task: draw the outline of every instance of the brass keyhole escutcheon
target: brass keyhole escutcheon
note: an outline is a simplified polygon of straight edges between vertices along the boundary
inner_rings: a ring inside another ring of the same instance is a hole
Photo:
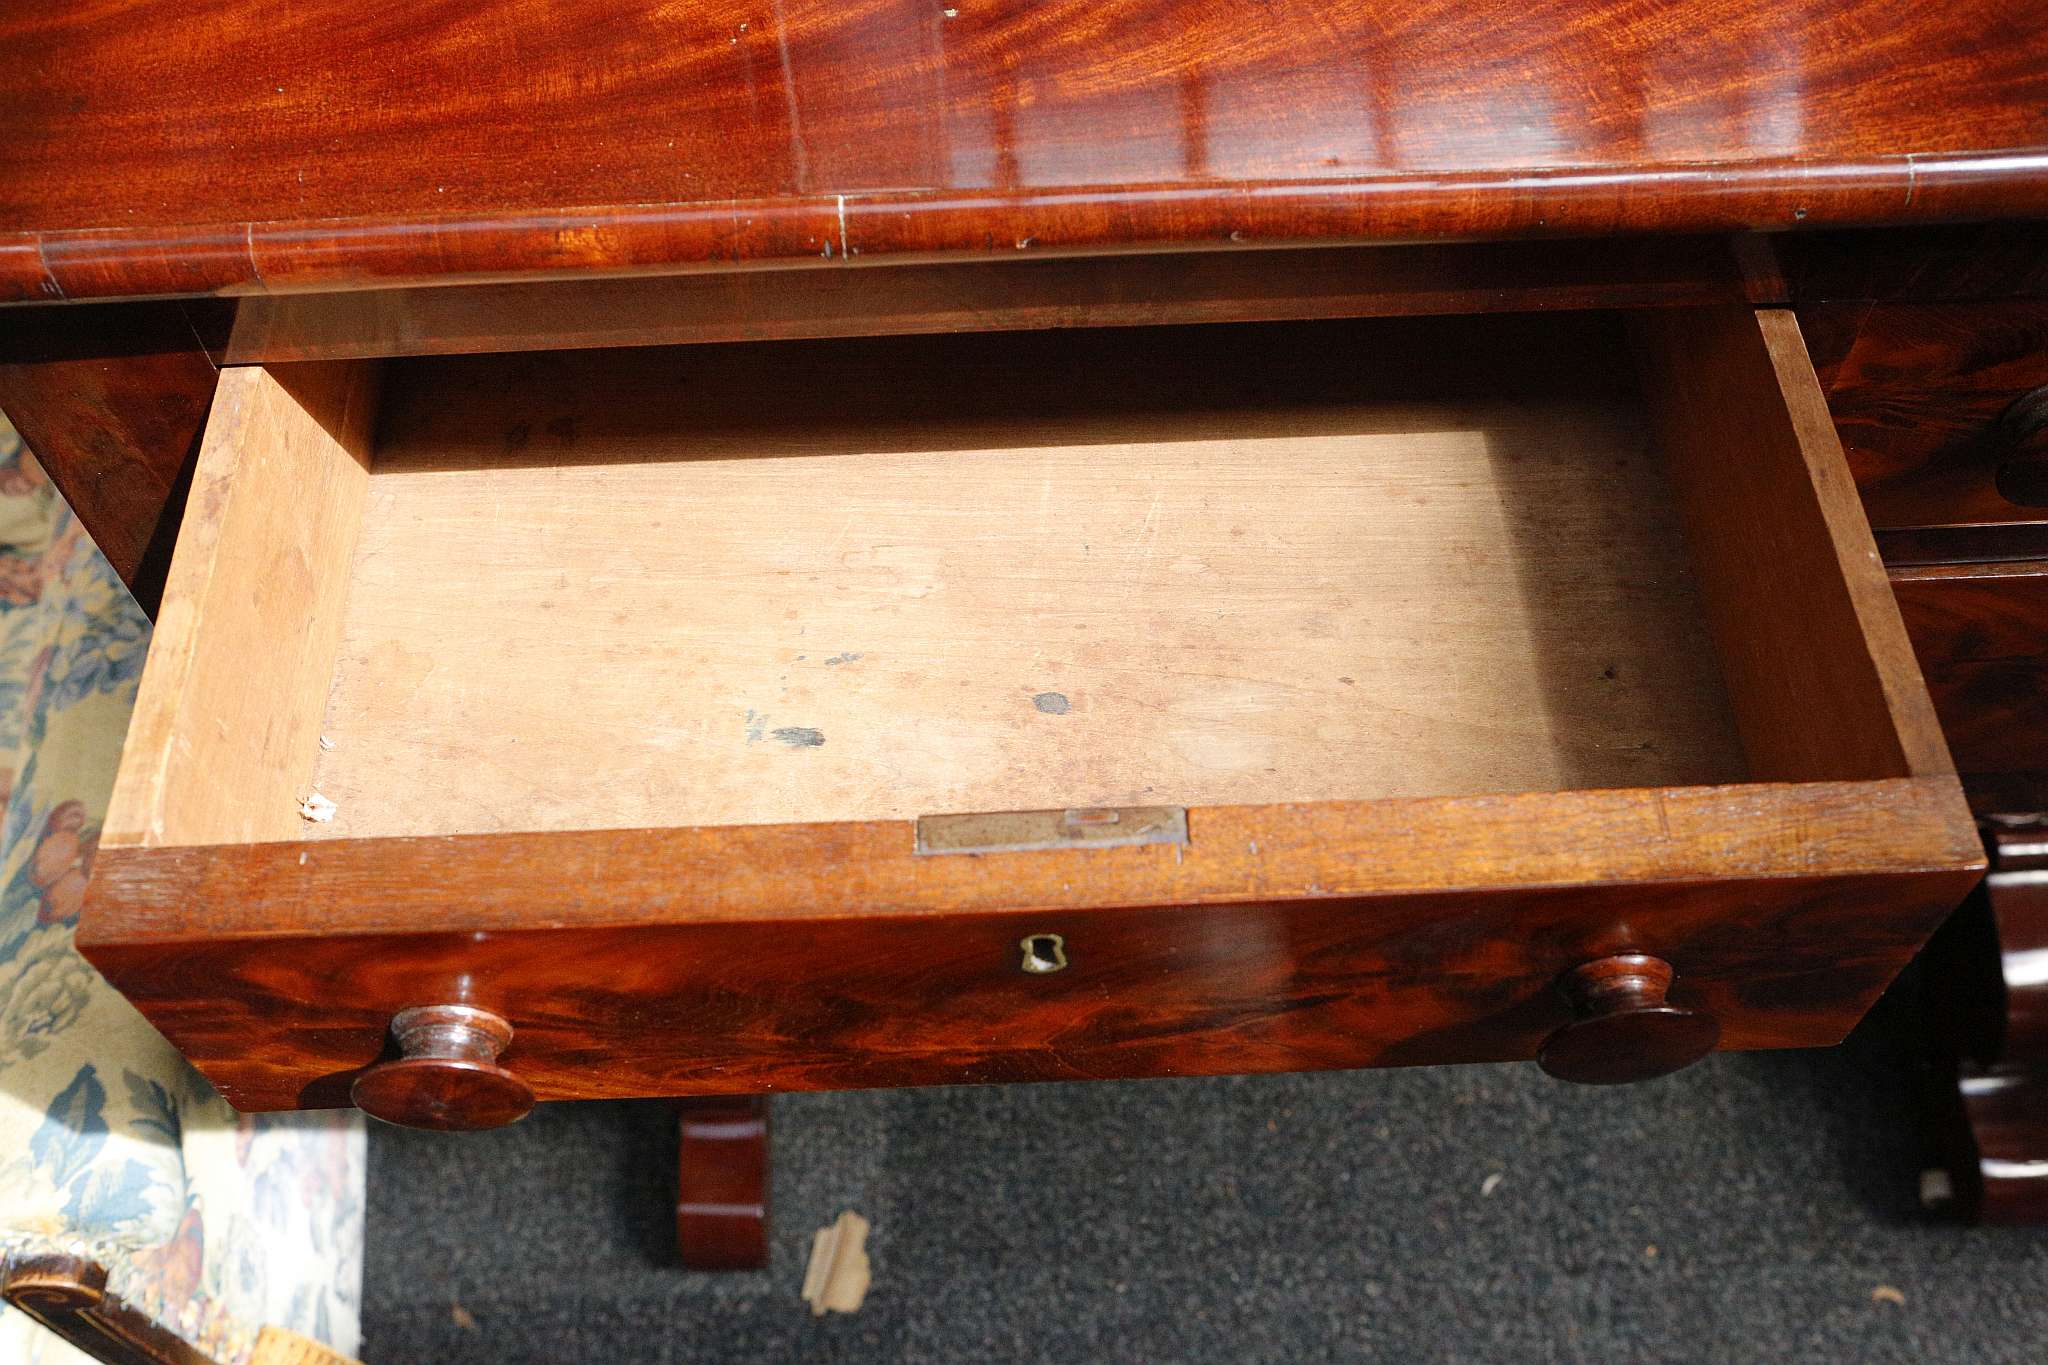
[[[1048,933],[1037,933],[1025,936],[1020,942],[1022,957],[1021,967],[1026,973],[1045,974],[1060,971],[1068,966],[1063,935]]]

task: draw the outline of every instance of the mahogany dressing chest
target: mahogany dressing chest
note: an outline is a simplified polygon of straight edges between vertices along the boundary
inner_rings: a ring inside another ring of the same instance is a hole
[[[1978,819],[2048,810],[2048,230],[2048,13],[2030,0],[1707,0],[1681,5],[1263,0],[717,4],[138,2],[83,12],[16,7],[0,26],[0,401],[157,624],[79,939],[83,952],[240,1108],[360,1106],[392,1121],[461,1128],[511,1121],[538,1098],[695,1096],[684,1120],[686,1252],[731,1263],[758,1252],[758,1097],[780,1090],[1536,1059],[1570,1080],[1640,1080],[1721,1049],[1820,1045],[1839,1040],[1985,873]]]

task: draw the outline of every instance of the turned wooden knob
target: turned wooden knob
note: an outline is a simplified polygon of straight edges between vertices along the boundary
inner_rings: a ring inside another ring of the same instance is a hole
[[[512,1025],[493,1013],[465,1005],[440,1005],[405,1009],[394,1017],[390,1029],[402,1057],[368,1067],[355,1081],[350,1095],[364,1113],[400,1126],[447,1131],[465,1131],[501,1127],[524,1117],[535,1101],[530,1087],[495,1061],[512,1039]]]
[[[1539,1065],[1550,1075],[1568,1081],[1590,1084],[1615,1084],[1649,1080],[1684,1068],[1711,1052],[1719,1039],[1719,1026],[1711,1013],[1668,1003],[1666,996],[1675,972],[1669,963],[1645,954],[1620,954],[1585,963],[1569,972],[1561,984],[1578,1017],[1548,1036],[1538,1052]]]
[[[2048,507],[2048,384],[2019,397],[2003,411],[1995,421],[1989,436],[2000,457],[1993,476],[1996,488],[2008,501],[2024,507]]]

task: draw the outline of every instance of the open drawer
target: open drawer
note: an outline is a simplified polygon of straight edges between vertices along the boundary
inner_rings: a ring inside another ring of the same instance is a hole
[[[914,338],[424,359],[232,370],[222,376],[78,939],[87,956],[241,1108],[341,1105],[365,1076],[385,1116],[455,1127],[498,1121],[541,1099],[1320,1068],[1530,1058],[1589,1080],[1655,1075],[1703,1051],[1836,1041],[1980,874],[1982,856],[1793,318],[1735,309]]]

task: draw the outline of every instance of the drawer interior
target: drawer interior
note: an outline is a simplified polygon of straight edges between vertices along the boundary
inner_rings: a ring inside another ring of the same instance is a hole
[[[408,362],[386,371],[381,424],[312,785],[336,804],[331,836],[907,818],[933,812],[1159,804],[1205,805],[1732,781],[1745,771],[1662,467],[1633,394],[1601,382],[1624,369],[1609,337],[1580,337],[1579,371],[1532,383],[1531,349],[1498,347],[1451,382],[1398,385],[1373,374],[1390,339],[1450,330],[1266,326],[1034,338],[971,337]]]
[[[1273,324],[755,344],[352,362],[228,372],[150,668],[160,699],[131,745],[163,746],[161,763],[130,762],[111,837],[150,844],[892,819],[932,813],[1122,805],[1200,806],[1909,775],[1884,699],[1815,714],[1828,771],[1790,771],[1772,731],[1812,679],[1882,692],[1860,634],[1826,623],[1852,610],[1840,581],[1785,561],[1783,582],[1760,596],[1751,508],[1708,467],[1715,442],[1666,439],[1679,420],[1636,379],[1636,347],[1616,316],[1584,314]]]
[[[544,1099],[1526,1059],[1569,1017],[1564,974],[1622,952],[1657,956],[1733,1049],[1839,1040],[1982,870],[1982,854],[1793,318],[1734,306],[1631,316],[1531,316],[759,344],[229,369],[222,374],[81,921],[80,948],[239,1107],[328,1106],[389,1049],[398,1010],[461,1001],[498,1014],[516,1033],[502,1060]],[[1119,840],[1102,806],[1154,806]],[[1019,956],[1052,937],[1066,945],[1060,971]]]

